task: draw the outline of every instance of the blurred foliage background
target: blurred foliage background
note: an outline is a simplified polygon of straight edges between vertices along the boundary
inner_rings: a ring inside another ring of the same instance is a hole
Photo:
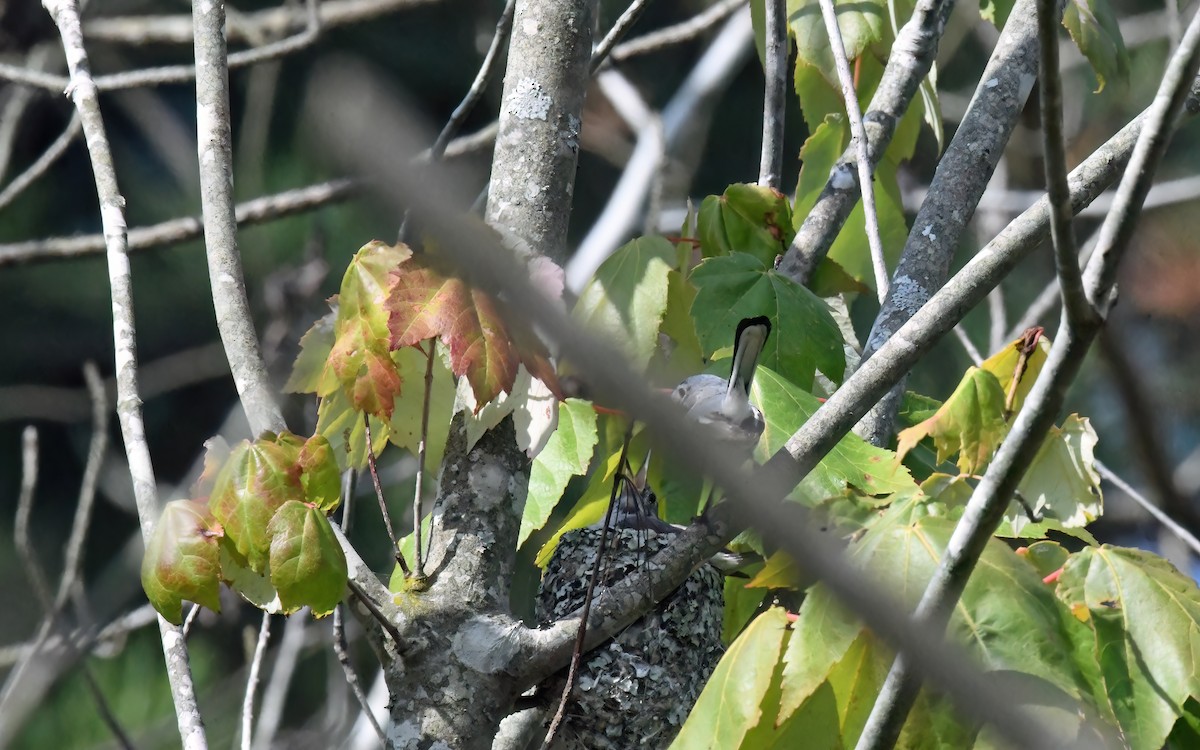
[[[1068,409],[1090,415],[1100,435],[1098,457],[1136,486],[1149,490],[1145,429],[1162,441],[1151,448],[1190,505],[1200,488],[1200,346],[1200,213],[1197,208],[1200,131],[1193,124],[1180,130],[1159,179],[1174,184],[1170,202],[1146,211],[1121,274],[1121,294],[1104,356],[1097,350],[1073,390]],[[0,265],[0,539],[11,540],[21,471],[21,432],[29,424],[37,428],[41,459],[30,535],[42,565],[56,581],[77,498],[92,427],[81,367],[92,359],[107,378],[113,371],[111,312],[104,257]],[[288,58],[231,73],[238,196],[242,201],[336,177],[296,117],[308,74],[333,56],[356,56],[387,72],[434,129],[444,122],[471,83],[503,5],[499,0],[440,0],[324,31],[316,45]],[[224,428],[235,440],[248,434],[218,342],[201,242],[193,241],[138,252],[132,261],[147,433],[163,500],[186,490],[205,439]],[[249,294],[274,379],[283,385],[301,334],[322,311],[352,253],[370,239],[395,239],[400,219],[354,199],[240,231]],[[199,213],[193,90],[191,83],[107,93],[101,99],[131,228]],[[1131,60],[1129,75],[1098,90],[1095,76],[1063,34],[1069,159],[1076,164],[1149,103],[1178,24],[1178,10],[1142,0],[1116,2]],[[82,574],[88,609],[102,623],[144,602],[137,576],[141,547],[119,431],[114,418]],[[723,95],[683,171],[693,175],[664,206],[675,209],[758,174],[762,69],[750,53]],[[88,662],[115,712],[143,748],[178,744],[156,635],[145,627]],[[101,226],[83,141],[77,140],[51,171],[0,213],[0,243],[98,232]],[[203,710],[216,746],[233,740],[248,648],[257,628],[258,613],[229,606],[222,615],[203,614],[191,642]],[[572,220],[572,238],[583,238],[611,193],[635,138],[599,92],[589,92]],[[1036,90],[955,264],[960,265],[1031,201],[1042,184]],[[300,746],[326,746],[313,725],[335,726],[350,710],[339,668],[321,645],[327,625],[310,626],[282,721]],[[964,110],[997,35],[972,3],[961,3],[950,20],[937,61],[948,140]],[[89,747],[111,743],[76,670],[53,685],[16,742],[17,747]],[[5,183],[24,169],[62,132],[72,112],[67,98],[34,89],[19,116],[11,105],[20,88],[8,82],[0,86],[0,126],[15,128]],[[38,2],[0,0],[0,60],[25,65],[32,50],[47,48],[47,69],[64,70],[54,28]],[[13,665],[13,645],[29,640],[41,618],[11,543],[0,543],[1,673]],[[709,42],[712,33],[620,64],[652,107],[670,98]],[[136,45],[91,41],[93,72],[106,73],[191,60],[191,44]],[[943,399],[952,390],[970,359],[949,336],[915,372],[909,388]],[[1048,245],[1003,284],[1005,327],[1011,327],[1054,275]],[[1116,490],[1107,487],[1107,513],[1096,529],[1099,537],[1155,546],[1158,529]],[[901,175],[910,219],[937,164],[937,144],[927,130]],[[352,538],[369,562],[382,571],[390,559],[374,503],[362,503]],[[157,13],[189,15],[188,4],[122,0],[88,4],[83,18]],[[684,20],[706,7],[697,0],[652,3],[631,35]],[[412,461],[384,454],[393,515],[402,515],[411,493]],[[805,131],[797,100],[789,104],[784,185],[795,185]],[[494,120],[502,85],[497,77],[464,127],[468,134]],[[986,308],[969,316],[965,330],[986,351],[994,323]],[[315,420],[315,402],[290,396],[289,419],[294,428],[309,429]],[[483,149],[458,159],[483,188],[490,154]],[[862,338],[879,305],[862,294],[852,308]],[[626,4],[602,0],[601,28],[608,28]],[[1098,211],[1077,221],[1081,241],[1100,225]],[[1126,362],[1129,378],[1113,379],[1112,355]],[[237,4],[239,14],[271,6],[256,0]],[[1053,336],[1057,312],[1042,321]],[[1181,567],[1191,563],[1166,549]]]

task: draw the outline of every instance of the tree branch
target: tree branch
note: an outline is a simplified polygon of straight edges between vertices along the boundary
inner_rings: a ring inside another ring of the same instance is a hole
[[[781,185],[783,164],[783,150],[786,98],[788,91],[788,53],[790,49],[787,20],[786,0],[766,0],[764,5],[766,33],[763,129],[758,185],[779,190]]]
[[[1038,71],[1038,43],[1033,0],[1020,0],[1013,10],[981,78],[970,108],[937,168],[926,199],[916,217],[893,278],[893,284],[864,346],[863,361],[868,360],[946,281],[954,252],[1011,134]],[[885,445],[890,439],[903,385],[895,387],[856,428],[856,432],[876,445]]]
[[[133,314],[132,282],[128,258],[124,199],[121,195],[99,105],[97,88],[91,75],[81,29],[78,6],[74,0],[44,0],[44,5],[58,29],[63,42],[71,81],[68,91],[81,118],[95,180],[106,242],[113,317],[118,401],[117,410],[131,474],[143,540],[149,540],[158,511],[156,480],[146,440],[137,385],[136,330]],[[207,742],[195,695],[185,645],[178,629],[160,617],[159,626],[180,736],[186,750],[203,750]]]

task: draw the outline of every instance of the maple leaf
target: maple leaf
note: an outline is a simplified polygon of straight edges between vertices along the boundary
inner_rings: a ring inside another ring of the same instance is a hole
[[[415,345],[427,339],[438,338],[448,347],[451,369],[455,375],[467,377],[476,399],[476,411],[502,393],[511,392],[520,362],[535,376],[554,384],[553,371],[545,351],[530,331],[512,332],[500,316],[495,301],[484,292],[471,288],[460,279],[444,273],[425,256],[408,258],[391,276],[391,284],[385,305],[389,313],[390,344],[392,349]]]

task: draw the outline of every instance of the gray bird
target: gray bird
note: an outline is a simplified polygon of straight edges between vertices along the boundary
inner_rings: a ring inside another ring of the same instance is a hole
[[[736,330],[733,362],[730,376],[727,381],[715,375],[705,374],[694,375],[681,382],[672,393],[672,397],[688,411],[688,416],[705,425],[709,425],[717,440],[749,454],[757,444],[765,428],[762,412],[749,401],[750,388],[758,362],[771,329],[770,321],[765,317],[742,319]]]

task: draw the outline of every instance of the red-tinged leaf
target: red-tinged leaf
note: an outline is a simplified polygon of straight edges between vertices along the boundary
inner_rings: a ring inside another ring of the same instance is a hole
[[[167,620],[177,625],[182,623],[181,605],[185,599],[220,612],[219,596],[220,572],[218,543],[221,535],[220,527],[204,504],[189,500],[178,500],[167,504],[147,545],[141,568],[142,586],[151,604]]]
[[[227,460],[231,450],[226,440],[218,435],[205,441],[205,452],[202,472],[191,488],[191,497],[198,500],[205,500],[210,495],[213,485],[220,470]]]
[[[497,312],[494,301],[484,293],[471,289],[461,280],[445,275],[420,258],[411,258],[393,276],[393,282],[388,299],[390,342],[393,349],[410,346],[431,338],[439,338],[449,349],[451,368],[456,375],[466,376],[472,387],[478,408],[502,393],[511,391],[520,358],[512,336]],[[544,370],[540,351],[529,358],[534,364],[531,372]]]
[[[305,606],[310,607],[315,617],[328,615],[344,596],[348,578],[346,559],[328,520],[322,511],[301,502],[290,501],[278,509],[267,528],[271,538],[270,549],[270,579],[278,593],[285,613],[291,613]]]
[[[226,465],[217,478],[209,503],[213,515],[221,524],[237,552],[246,558],[251,569],[262,573],[268,562],[270,538],[266,527],[277,509],[289,500],[302,500],[304,495],[295,461],[295,450],[278,444],[271,440],[260,440],[252,444],[245,440],[234,449]]]

